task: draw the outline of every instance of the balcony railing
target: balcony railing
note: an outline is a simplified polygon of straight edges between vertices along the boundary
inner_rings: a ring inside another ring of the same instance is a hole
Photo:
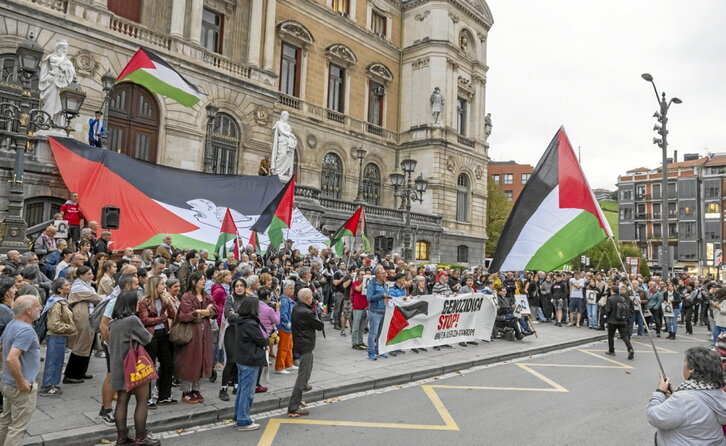
[[[242,78],[250,79],[251,70],[248,66],[235,62],[224,56],[216,53],[208,52],[203,53],[203,61],[208,64]]]
[[[308,199],[313,200],[320,200],[320,190],[316,188],[305,186],[295,185],[295,195],[299,197]]]
[[[318,197],[321,206],[327,209],[353,213],[359,205],[349,201],[320,197],[320,192],[318,189],[301,186],[296,186],[296,195],[301,197],[312,198]],[[368,216],[397,221],[404,221],[406,213],[402,210],[372,205],[365,205],[365,211]],[[441,226],[442,222],[442,217],[426,214],[415,213],[411,212],[411,219],[412,223],[416,224],[436,226]]]
[[[69,0],[30,0],[28,1],[34,3],[37,5],[51,9],[65,14],[68,9]]]
[[[301,100],[297,98],[290,96],[282,94],[281,94],[279,98],[279,103],[287,107],[293,108],[295,109],[300,110],[300,108]]]
[[[328,109],[327,111],[326,109],[326,117],[328,120],[336,122],[345,124],[346,119],[346,115],[342,113],[332,110]]]
[[[374,134],[378,136],[382,136],[384,131],[385,131],[382,127],[375,125],[371,123],[368,123],[366,127],[367,132],[370,133]]]
[[[134,22],[115,16],[110,19],[109,28],[113,31],[143,42],[169,50],[171,46],[172,39],[168,36],[160,32],[154,31]]]

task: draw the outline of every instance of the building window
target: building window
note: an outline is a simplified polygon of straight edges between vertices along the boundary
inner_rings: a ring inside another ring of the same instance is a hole
[[[522,173],[521,176],[521,182],[522,184],[526,184],[529,180],[531,176],[531,174],[529,173]]]
[[[668,233],[669,239],[678,237],[678,227],[676,223],[669,223],[668,228]]]
[[[636,200],[641,200],[645,199],[645,194],[646,188],[644,184],[642,184],[636,186]]]
[[[224,19],[223,15],[207,8],[204,8],[202,16],[201,45],[209,51],[217,53],[222,53],[223,32]]]
[[[461,245],[457,246],[457,262],[462,263],[468,263],[469,259],[468,246],[464,245]]]
[[[503,174],[503,184],[513,184],[513,174]]]
[[[457,132],[461,135],[465,136],[467,129],[467,110],[468,104],[466,100],[459,97],[457,99]]]
[[[236,174],[237,170],[237,156],[240,140],[240,129],[234,118],[224,113],[218,113],[214,121],[211,136],[211,142],[213,161],[212,172],[216,174]]]
[[[347,17],[350,13],[350,0],[332,0],[332,9],[336,12],[342,15]]]
[[[669,182],[668,185],[668,198],[676,198],[677,196],[677,187],[675,182]]]
[[[645,219],[646,217],[646,211],[645,204],[638,204],[636,208],[636,219]]]
[[[653,184],[652,187],[652,198],[655,199],[661,199],[661,185],[659,184]]]
[[[492,180],[495,184],[499,184],[500,182],[500,176],[499,174],[495,174],[491,176]]]
[[[421,240],[417,241],[415,246],[416,248],[416,260],[430,260],[430,242]]]
[[[60,208],[65,201],[65,200],[52,197],[34,197],[24,201],[23,217],[28,227],[31,227],[52,220],[54,215],[60,212]]]
[[[364,167],[362,188],[363,190],[363,197],[368,204],[378,206],[380,201],[381,183],[381,173],[379,167],[375,164],[369,163]]]
[[[328,99],[327,103],[328,109],[341,113],[344,113],[344,109],[345,103],[344,99],[345,93],[345,69],[339,66],[330,63],[328,86]]]
[[[677,217],[677,206],[675,202],[669,202],[668,205],[668,216],[669,218],[673,218]]]
[[[457,179],[457,205],[456,220],[462,222],[467,222],[469,219],[469,207],[471,183],[468,175],[462,172]]]
[[[391,237],[381,236],[377,236],[374,240],[374,248],[375,252],[380,254],[380,255],[384,256],[391,253],[393,249],[393,243],[394,239]]]
[[[368,119],[368,122],[377,126],[382,127],[383,125],[383,110],[385,94],[385,87],[381,84],[370,80],[369,85]]]
[[[662,227],[660,223],[657,223],[653,224],[653,237],[662,237],[662,232],[661,227]]]
[[[371,16],[371,29],[373,33],[381,37],[386,37],[387,31],[387,20],[386,16],[372,9]]]
[[[503,191],[507,200],[508,201],[512,202],[513,200],[513,191],[511,190],[507,190]]]
[[[660,203],[654,203],[653,206],[653,218],[656,219],[662,218],[661,217],[661,207],[662,207]]]
[[[695,239],[696,235],[695,228],[696,230],[696,226],[695,222],[680,222],[679,225],[679,237],[683,239]]]
[[[108,0],[107,4],[108,10],[119,16],[135,22],[140,23],[141,13],[141,6],[142,0]]]
[[[301,62],[301,49],[282,41],[281,57],[280,80],[280,92],[290,96],[299,97],[300,76]]]
[[[721,207],[719,203],[707,203],[705,207],[706,207],[704,215],[706,219],[720,219],[721,215]]]
[[[109,103],[108,132],[108,139],[109,149],[145,161],[156,163],[157,159],[157,144],[159,125],[159,111],[157,103],[153,95],[143,87],[129,82],[123,82],[116,85],[112,91]]]
[[[5,54],[0,54],[0,81],[12,82],[14,78],[16,59],[16,55],[13,53],[9,53]]]
[[[633,209],[630,207],[622,207],[624,208],[620,208],[620,220],[627,221],[632,220],[633,218]]]
[[[720,198],[720,182],[708,181],[704,183],[704,194],[705,198]]]
[[[343,168],[341,159],[336,153],[328,152],[324,157],[322,165],[321,186],[321,193],[323,197],[330,198],[339,199],[341,195],[342,186]]]
[[[679,211],[679,215],[682,217],[688,217],[693,215],[694,211],[694,209],[692,205],[684,205],[680,207]]]
[[[628,188],[622,188],[620,192],[621,200],[622,201],[631,201],[632,199],[632,192],[633,192],[631,187],[626,187]]]

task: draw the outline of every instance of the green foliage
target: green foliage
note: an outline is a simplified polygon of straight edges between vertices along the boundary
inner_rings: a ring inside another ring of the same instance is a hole
[[[495,250],[505,224],[512,209],[512,204],[498,185],[492,181],[487,181],[488,192],[487,207],[487,220],[486,224],[487,232],[486,253],[491,256]]]
[[[608,238],[596,246],[582,254],[590,257],[590,267],[599,270],[606,270],[610,268],[614,268],[623,269],[612,242]],[[644,276],[650,276],[650,271],[646,261],[641,255],[640,249],[635,244],[616,242],[618,245],[618,249],[621,255],[622,262],[625,263],[626,257],[640,257],[640,273]],[[569,263],[574,269],[581,269],[580,259],[580,255]]]

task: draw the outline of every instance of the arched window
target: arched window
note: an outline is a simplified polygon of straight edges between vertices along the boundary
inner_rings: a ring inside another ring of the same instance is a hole
[[[23,212],[23,217],[28,227],[31,227],[52,219],[55,213],[60,212],[60,208],[65,201],[59,198],[49,197],[36,197],[25,200]]]
[[[342,186],[343,168],[342,161],[338,155],[331,152],[325,154],[322,165],[321,186],[321,194],[323,197],[339,199],[341,195]]]
[[[159,125],[159,109],[155,98],[149,91],[139,85],[127,82],[116,85],[111,93],[109,105],[108,130],[108,137],[109,149],[116,151],[141,160],[156,163],[157,159],[157,145]]]
[[[416,260],[430,260],[430,242],[422,240],[418,240],[420,241],[416,241]]]
[[[461,51],[465,54],[469,56],[473,55],[474,45],[474,40],[472,34],[468,30],[464,29],[459,33],[458,45]]]
[[[469,259],[468,246],[464,245],[461,245],[457,246],[457,262],[462,263],[468,263]]]
[[[381,173],[379,167],[375,164],[369,163],[364,167],[363,178],[363,197],[368,204],[378,206],[380,201],[381,183]]]
[[[3,54],[0,54],[0,81],[11,82],[13,81],[16,61],[16,54],[12,53],[7,53]]]
[[[237,170],[237,156],[240,140],[240,128],[232,116],[224,113],[218,113],[215,118],[213,124],[211,137],[212,161],[212,172],[216,174],[236,174]]]
[[[457,201],[456,220],[462,222],[467,222],[469,219],[470,186],[470,180],[468,175],[462,172],[457,179]]]

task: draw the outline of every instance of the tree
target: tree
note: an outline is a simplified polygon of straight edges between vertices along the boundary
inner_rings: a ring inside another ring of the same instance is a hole
[[[512,204],[497,184],[490,180],[487,183],[488,192],[487,207],[487,220],[486,224],[487,232],[486,252],[493,255],[505,224],[512,208]]]

